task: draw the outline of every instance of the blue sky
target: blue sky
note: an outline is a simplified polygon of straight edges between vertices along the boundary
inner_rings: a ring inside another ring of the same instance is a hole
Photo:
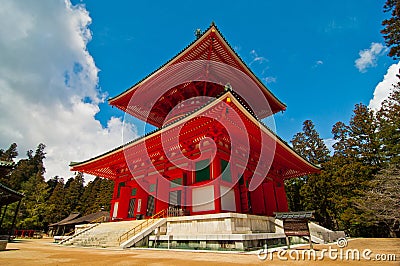
[[[381,81],[389,66],[394,63],[384,52],[376,59],[376,65],[361,72],[354,66],[361,50],[369,49],[372,43],[383,43],[381,22],[386,16],[382,11],[383,1],[359,1],[215,1],[185,1],[181,2],[167,1],[122,1],[110,3],[102,1],[83,1],[93,20],[90,29],[93,33],[93,40],[88,44],[88,49],[100,70],[99,83],[101,90],[111,96],[115,96],[160,66],[179,52],[194,39],[194,29],[199,28],[204,30],[214,21],[230,44],[276,96],[287,105],[287,112],[275,116],[277,131],[280,136],[289,141],[295,133],[300,131],[304,120],[311,118],[323,138],[330,138],[332,125],[338,121],[348,121],[355,104],[361,102],[368,105],[377,84]],[[110,108],[105,102],[97,116],[104,124],[110,116],[121,116],[122,112]]]
[[[27,150],[34,149],[40,143],[46,143],[46,179],[56,175],[66,178],[72,175],[68,166],[71,161],[82,161],[108,151],[141,134],[138,121],[124,122],[124,113],[116,108],[111,108],[105,99],[117,95],[159,67],[178,53],[195,39],[194,32],[197,28],[205,31],[213,20],[226,39],[253,71],[281,101],[287,105],[287,111],[275,115],[276,129],[279,136],[289,142],[295,133],[301,131],[303,120],[311,119],[323,139],[330,141],[332,125],[338,121],[348,122],[354,105],[361,102],[374,108],[388,95],[390,85],[396,81],[395,74],[399,72],[400,63],[389,58],[380,32],[382,20],[389,15],[383,13],[384,0],[294,1],[138,1],[52,0],[30,1],[22,0],[0,1],[0,148],[8,148],[13,141],[18,144],[20,157],[24,157]]]

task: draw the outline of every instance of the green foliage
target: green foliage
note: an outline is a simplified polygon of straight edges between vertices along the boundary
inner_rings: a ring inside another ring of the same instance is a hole
[[[304,121],[303,132],[296,134],[292,140],[293,148],[311,162],[321,164],[322,169],[320,174],[285,181],[290,209],[295,211],[300,210],[315,210],[315,219],[322,225],[335,230],[344,230],[352,236],[395,236],[400,222],[398,215],[400,195],[398,186],[399,170],[393,170],[392,165],[398,165],[400,158],[400,87],[398,83],[393,89],[388,99],[382,103],[382,107],[376,114],[362,104],[356,104],[348,124],[337,122],[332,129],[333,139],[337,142],[333,145],[334,151],[333,156],[329,156],[311,121]],[[388,166],[392,167],[385,171]]]
[[[87,214],[96,212],[100,210],[104,210],[109,211],[110,209],[110,201],[111,201],[114,184],[113,181],[97,177],[92,181],[90,181],[86,187],[84,192],[82,196],[82,200],[81,213]]]
[[[392,91],[389,97],[382,104],[381,109],[377,112],[378,126],[378,135],[383,162],[387,164],[387,163],[400,164],[400,97],[400,82],[394,86]]]
[[[317,132],[313,123],[310,119],[303,122],[303,132],[297,133],[291,141],[294,149],[301,155],[309,161],[315,164],[323,164],[329,160],[329,151]],[[316,189],[314,188],[309,188],[310,184],[316,185],[314,181],[319,181],[315,175],[286,180],[285,183],[288,199],[289,209],[293,211],[298,211],[306,209],[311,210],[316,210],[317,201],[309,201],[308,195],[300,191],[307,191]],[[303,188],[304,186],[308,187],[307,189]]]
[[[0,160],[5,161],[12,161],[18,156],[17,145],[16,143],[12,143],[9,148],[5,151],[2,149],[0,149]]]
[[[39,144],[34,154],[31,150],[27,152],[27,158],[18,160],[14,168],[2,174],[0,178],[1,183],[17,191],[24,193],[24,197],[21,204],[17,218],[16,228],[21,229],[29,229],[46,230],[48,225],[61,220],[74,211],[78,211],[87,214],[99,211],[100,209],[109,210],[113,187],[113,181],[97,178],[85,187],[83,173],[78,173],[64,184],[64,179],[59,177],[54,177],[45,182],[44,177],[45,169],[43,161],[45,158],[45,144]],[[17,146],[14,142],[7,150],[0,149],[0,160],[13,161],[18,154],[17,150]],[[11,224],[14,216],[12,212],[15,208],[17,203],[13,203],[7,210],[5,217],[3,221],[3,225],[8,228]]]
[[[389,56],[396,60],[396,59],[400,58],[400,1],[396,0],[387,0],[384,6],[384,11],[391,13],[391,17],[389,19],[385,19],[382,23],[384,28],[381,32],[385,40],[387,46],[390,47]]]

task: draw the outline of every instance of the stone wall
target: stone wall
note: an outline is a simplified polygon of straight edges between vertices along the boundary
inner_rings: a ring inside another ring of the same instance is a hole
[[[191,216],[179,217],[168,217],[166,235],[181,235],[226,234],[240,234],[263,233],[275,233],[275,226],[273,223],[274,218],[268,217],[234,213],[222,213],[218,214],[212,214]]]

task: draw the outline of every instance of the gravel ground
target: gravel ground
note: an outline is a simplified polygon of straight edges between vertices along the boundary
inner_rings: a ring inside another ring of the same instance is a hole
[[[348,245],[342,251],[344,255],[348,249],[358,249],[362,255],[363,250],[369,249],[372,253],[366,252],[371,260],[366,260],[361,257],[360,260],[331,259],[328,252],[323,253],[324,249],[329,250],[338,249],[337,244],[325,245],[314,245],[317,256],[316,260],[308,260],[307,254],[303,260],[301,255],[308,246],[298,247],[290,253],[279,254],[275,252],[272,258],[272,264],[270,255],[266,260],[260,260],[257,256],[256,252],[250,253],[215,252],[187,251],[166,250],[134,249],[125,250],[117,249],[83,248],[58,246],[49,238],[42,239],[27,239],[17,240],[7,245],[7,251],[0,251],[0,265],[94,265],[98,266],[103,265],[200,265],[204,266],[215,265],[264,265],[361,265],[400,265],[400,239],[352,239],[348,241]],[[380,258],[388,257],[388,254],[396,254],[396,261],[378,261],[375,259],[377,254],[385,254]],[[292,259],[298,254],[300,255],[298,260]],[[331,257],[335,258],[335,253],[332,253]],[[324,256],[320,256],[322,252]]]

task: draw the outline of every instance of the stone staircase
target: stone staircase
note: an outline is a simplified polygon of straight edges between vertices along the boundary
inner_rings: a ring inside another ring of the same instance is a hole
[[[69,245],[89,247],[105,247],[103,248],[112,247],[119,247],[119,237],[126,232],[144,222],[141,220],[133,220],[131,221],[109,222],[105,223],[101,223],[82,233],[73,237],[62,243],[64,245]]]
[[[308,224],[310,232],[311,240],[313,243],[322,244],[331,243],[342,237],[345,237],[345,233],[342,231],[333,231],[323,227],[313,222],[309,222]],[[283,226],[283,221],[279,219],[275,219],[274,224],[275,222],[275,228],[276,232],[284,233]],[[308,241],[308,237],[303,237],[304,239]]]
[[[123,242],[122,241],[120,247],[123,248],[128,248],[133,246],[137,243],[142,240],[153,232],[158,228],[165,224],[168,220],[165,218],[157,218],[159,219],[154,219],[151,223],[144,225],[144,227],[140,229],[135,233],[134,233],[127,239]]]

